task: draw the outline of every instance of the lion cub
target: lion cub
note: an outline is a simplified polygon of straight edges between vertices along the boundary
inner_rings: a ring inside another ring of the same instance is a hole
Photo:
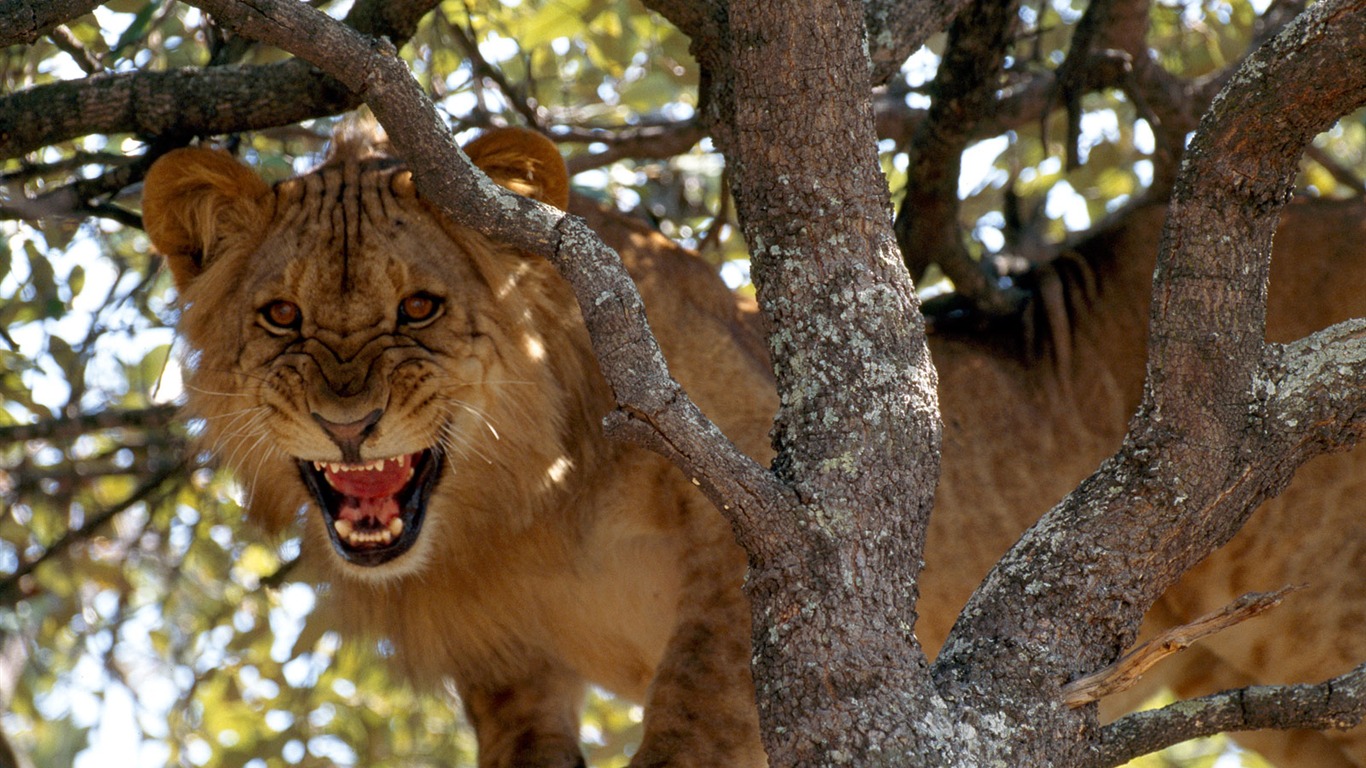
[[[601,377],[570,288],[549,264],[445,221],[416,194],[409,172],[373,142],[343,134],[320,170],[273,186],[222,151],[183,148],[161,158],[147,175],[144,196],[145,229],[172,270],[183,310],[179,329],[187,343],[187,412],[206,424],[204,438],[247,488],[249,517],[274,532],[303,521],[303,555],[329,585],[345,631],[391,642],[399,670],[422,685],[453,679],[478,734],[480,766],[583,766],[578,740],[580,703],[588,682],[645,703],[644,738],[632,766],[763,766],[749,670],[749,612],[741,590],[745,560],[723,519],[676,469],[650,452],[604,439],[599,424],[615,402]],[[703,408],[750,454],[762,458],[775,404],[766,368],[738,317],[735,302],[711,271],[657,235],[618,226],[611,236],[637,280],[673,371]],[[569,199],[567,172],[555,146],[539,134],[510,128],[485,134],[465,150],[498,184],[564,209]]]

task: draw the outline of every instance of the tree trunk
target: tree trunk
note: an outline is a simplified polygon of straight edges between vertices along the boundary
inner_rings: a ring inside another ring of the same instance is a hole
[[[940,430],[935,375],[928,357],[917,297],[895,245],[885,181],[878,166],[872,108],[866,91],[869,63],[863,43],[863,4],[847,0],[798,3],[732,2],[719,47],[702,51],[719,113],[711,126],[731,168],[737,211],[751,251],[759,302],[774,330],[769,340],[782,404],[776,420],[774,474],[793,494],[794,504],[756,522],[749,585],[755,628],[754,668],[765,742],[774,766],[890,763],[951,765],[968,744],[953,741],[948,713],[930,685],[926,659],[913,633],[915,586],[938,467]]]

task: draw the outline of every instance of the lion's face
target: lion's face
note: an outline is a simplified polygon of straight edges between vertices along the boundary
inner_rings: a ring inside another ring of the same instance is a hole
[[[494,500],[548,491],[581,457],[555,440],[564,411],[564,362],[546,359],[547,346],[581,345],[564,315],[574,313],[567,294],[549,266],[442,223],[415,194],[408,174],[386,158],[346,158],[272,189],[229,156],[206,150],[181,150],[157,162],[146,182],[145,219],[154,243],[171,261],[184,304],[180,328],[191,349],[187,382],[190,411],[204,423],[205,436],[249,490],[251,513],[270,528],[282,529],[309,500],[308,536],[329,542],[343,572],[362,578],[392,578],[423,569],[437,543],[485,525],[515,524]],[[564,190],[564,171],[552,144],[531,133],[489,134],[467,150],[510,186],[544,190],[547,180]],[[538,488],[495,488],[521,469],[546,463]]]

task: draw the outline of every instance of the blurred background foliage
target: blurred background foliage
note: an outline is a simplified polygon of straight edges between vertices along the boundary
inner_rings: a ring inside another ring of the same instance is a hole
[[[0,602],[0,725],[21,766],[426,766],[470,764],[474,741],[443,692],[417,692],[385,676],[384,649],[341,643],[296,558],[297,540],[269,541],[242,525],[237,486],[192,444],[192,428],[172,418],[178,392],[174,293],[138,226],[138,186],[79,196],[134,161],[146,148],[135,136],[92,134],[0,161]],[[614,143],[632,132],[685,132],[697,109],[697,73],[684,36],[634,0],[451,0],[427,16],[403,52],[422,84],[461,131],[496,123],[536,123],[560,140],[574,165],[578,190],[640,216],[722,265],[727,280],[744,288],[744,245],[729,224],[722,162],[705,139],[665,156],[615,156]],[[1095,224],[1142,194],[1152,181],[1153,130],[1121,91],[1109,90],[1085,95],[1081,120],[1081,167],[1066,168],[1067,127],[1063,110],[972,144],[964,154],[960,214],[976,259],[1000,253],[1025,230],[1039,242],[1056,243]],[[192,7],[167,0],[114,0],[33,43],[0,49],[0,86],[6,94],[95,74],[268,62],[283,58],[278,51],[227,37]],[[1243,57],[1265,3],[1242,0],[1167,0],[1154,6],[1147,40],[1169,72],[1194,78],[1220,71]],[[1085,5],[1080,0],[1025,2],[1007,81],[1060,67]],[[333,120],[319,120],[222,138],[272,180],[306,169],[320,157]],[[1351,118],[1320,138],[1304,169],[1304,190],[1324,197],[1361,194],[1363,122]],[[638,731],[640,709],[594,693],[586,707],[584,735],[593,765],[623,765]],[[912,118],[926,107],[943,35],[912,57],[881,99]],[[1195,766],[1257,764],[1216,739],[1142,759],[1135,766]],[[907,183],[905,141],[888,137],[879,148],[894,197]],[[323,2],[319,6],[340,18],[349,5]],[[926,286],[945,287],[932,272]]]

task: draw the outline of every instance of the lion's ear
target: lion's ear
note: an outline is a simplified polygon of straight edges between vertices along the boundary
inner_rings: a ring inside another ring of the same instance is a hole
[[[259,243],[273,214],[273,195],[270,186],[255,173],[225,152],[198,148],[177,149],[158,159],[150,169],[144,181],[143,202],[144,227],[155,248],[167,258],[178,290],[183,291],[216,255],[218,250],[228,245],[252,247]]]
[[[464,147],[464,151],[476,165],[499,184],[513,191],[565,210],[569,200],[569,183],[567,169],[556,145],[542,134],[522,128],[501,128],[488,131]]]

